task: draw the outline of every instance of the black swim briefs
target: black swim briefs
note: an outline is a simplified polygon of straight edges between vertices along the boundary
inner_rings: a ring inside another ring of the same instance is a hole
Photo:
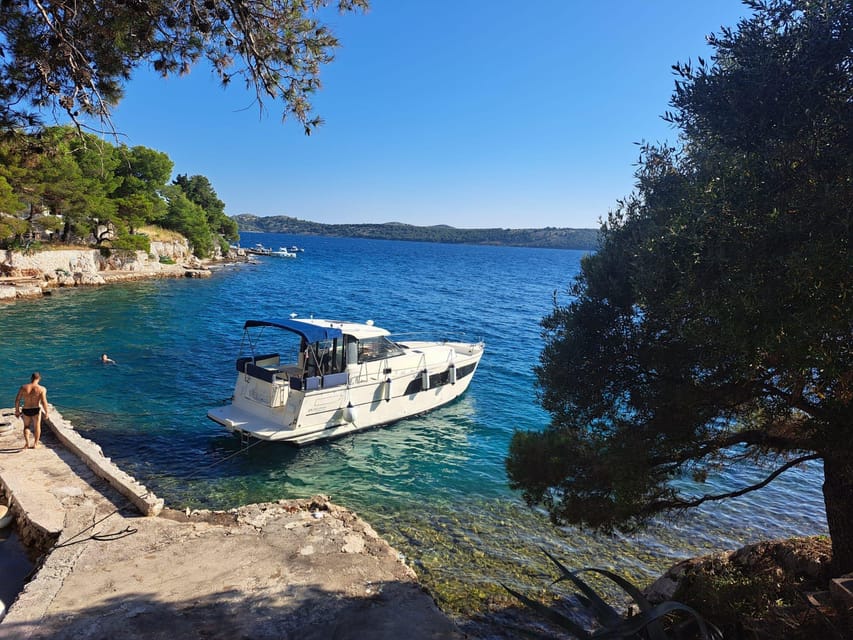
[[[23,408],[22,411],[23,415],[29,416],[31,417],[39,415],[40,411],[40,407],[34,407],[32,408]]]

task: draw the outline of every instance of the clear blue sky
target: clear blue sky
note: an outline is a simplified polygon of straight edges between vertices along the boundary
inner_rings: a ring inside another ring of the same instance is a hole
[[[418,2],[411,0],[373,0],[369,14],[333,15],[332,26],[342,43],[335,61],[321,71],[323,87],[313,102],[325,124],[309,138],[295,120],[281,124],[281,110],[273,103],[260,115],[253,96],[237,82],[223,90],[205,67],[195,67],[188,77],[160,80],[141,69],[127,87],[126,97],[115,113],[114,124],[127,144],[147,146],[167,153],[175,163],[175,173],[207,175],[230,214],[287,215],[323,223],[404,222],[418,225],[447,224],[457,227],[595,227],[620,198],[631,192],[639,141],[676,141],[676,132],[661,120],[674,86],[671,64],[710,54],[704,36],[749,14],[739,0],[603,0],[599,2],[479,0]]]

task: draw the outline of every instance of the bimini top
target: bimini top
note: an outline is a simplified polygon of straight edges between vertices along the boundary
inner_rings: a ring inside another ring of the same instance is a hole
[[[282,320],[247,320],[244,325],[244,329],[255,327],[274,327],[293,332],[299,335],[309,342],[326,341],[341,338],[343,334],[340,328],[319,326],[315,324],[293,319],[286,319]]]
[[[344,334],[352,336],[360,340],[376,337],[390,335],[387,330],[369,323],[341,322],[343,321],[309,318],[311,319],[259,320],[249,320],[245,322],[244,328],[269,326],[287,330],[298,334],[310,342],[324,341],[339,338]]]

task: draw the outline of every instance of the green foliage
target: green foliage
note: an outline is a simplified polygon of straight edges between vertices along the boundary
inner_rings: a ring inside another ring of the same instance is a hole
[[[398,223],[376,224],[340,224],[334,225],[305,221],[286,216],[260,217],[248,214],[241,214],[233,218],[241,231],[253,231],[396,240],[465,244],[524,246],[584,250],[594,250],[598,245],[598,231],[594,229],[459,229],[444,225],[424,227]]]
[[[330,3],[344,12],[367,8],[367,0],[316,0],[294,3],[287,0],[269,0],[260,4],[243,0],[186,0],[178,3],[107,0],[84,11],[73,0],[55,0],[46,10],[37,2],[6,2],[0,15],[3,50],[0,59],[0,128],[15,129],[39,125],[41,110],[63,111],[75,124],[88,117],[109,124],[111,110],[122,98],[124,84],[140,64],[147,63],[163,77],[186,74],[200,59],[206,59],[225,87],[235,77],[254,89],[260,106],[266,98],[281,102],[285,115],[296,117],[309,133],[321,120],[311,115],[310,95],[320,86],[319,73],[321,65],[330,61],[339,43],[329,29],[319,21],[319,13]]]
[[[790,585],[784,585],[779,582],[778,577],[768,572],[757,573],[728,565],[716,573],[699,573],[682,580],[674,596],[680,600],[687,602],[723,627],[735,627],[745,619],[759,619],[767,615],[770,610],[779,603],[799,599],[796,590]]]
[[[14,238],[22,236],[27,231],[28,225],[26,221],[21,219],[11,214],[19,212],[23,207],[21,200],[17,198],[6,178],[0,175],[0,247],[7,247]]]
[[[63,221],[59,216],[46,215],[38,217],[38,224],[44,229],[48,231],[56,232],[63,228]]]
[[[164,192],[168,202],[168,211],[162,223],[165,228],[174,230],[185,236],[193,247],[193,254],[201,258],[210,256],[213,249],[213,237],[207,222],[206,212],[198,205],[188,199],[181,188],[175,185],[168,187]]]
[[[561,598],[562,603],[573,615],[569,615],[505,586],[507,591],[555,627],[566,631],[582,640],[604,639],[617,640],[687,640],[694,637],[703,640],[717,640],[723,637],[717,628],[708,623],[692,608],[675,601],[668,601],[653,606],[634,585],[617,574],[602,569],[590,568],[573,571],[569,570],[550,554],[545,553],[561,572],[554,584],[564,581],[570,581],[578,591],[571,599]],[[628,595],[641,612],[636,615],[624,617],[601,597],[589,584],[579,576],[583,573],[594,573],[611,580]],[[595,622],[596,630],[589,630],[576,619],[589,619]],[[525,635],[534,635],[525,631]]]
[[[6,178],[0,175],[0,213],[11,214],[15,214],[21,211],[25,205],[15,194],[12,188]]]
[[[204,209],[209,219],[225,215],[225,205],[218,197],[215,191],[206,176],[196,175],[189,177],[185,174],[179,174],[173,182],[174,185],[180,186],[189,200],[195,203]]]
[[[164,153],[140,146],[129,148],[123,146],[116,150],[116,154],[120,159],[115,174],[120,180],[113,193],[118,205],[118,216],[128,226],[131,231],[148,223],[158,223],[166,214],[166,205],[160,194],[167,183],[173,169],[173,161]]]
[[[61,241],[71,243],[111,241],[114,247],[149,251],[150,240],[134,232],[146,224],[163,224],[178,231],[185,230],[197,256],[209,256],[214,246],[214,235],[220,233],[236,239],[236,224],[224,215],[224,206],[205,177],[193,176],[190,184],[203,186],[207,191],[196,188],[195,193],[211,194],[216,204],[210,214],[200,208],[193,213],[183,210],[184,203],[172,204],[166,194],[168,190],[177,188],[167,184],[174,165],[166,154],[144,147],[115,147],[96,137],[78,132],[68,127],[53,127],[28,136],[20,134],[0,138],[0,213],[15,213],[17,216],[0,216],[0,243],[8,244],[31,229],[60,232]],[[29,221],[18,218],[28,212]],[[173,208],[168,225],[164,221],[170,212]]]
[[[225,205],[218,197],[213,187],[205,176],[195,175],[188,178],[186,175],[178,175],[173,183],[181,188],[188,199],[202,208],[205,212],[208,224],[213,232],[219,234],[228,240],[234,241],[238,240],[237,223],[225,215]]]
[[[5,248],[11,248],[14,244],[16,238],[20,238],[26,233],[28,226],[26,221],[0,213],[0,247]]]
[[[120,250],[141,251],[150,252],[150,239],[145,234],[140,234],[120,233],[111,243],[113,248]]]
[[[681,129],[682,147],[644,146],[637,174],[637,190],[607,218],[599,251],[585,258],[568,306],[558,306],[542,321],[544,345],[537,371],[541,403],[553,418],[545,433],[519,433],[514,436],[506,463],[512,486],[523,491],[527,501],[545,503],[555,521],[632,530],[659,513],[692,507],[759,488],[795,464],[820,458],[824,464],[827,516],[838,570],[853,570],[853,512],[848,508],[853,486],[851,339],[853,311],[853,264],[849,246],[853,182],[849,179],[853,151],[853,4],[777,0],[752,4],[755,15],[712,39],[713,64],[677,65],[678,78],[669,119]],[[722,468],[736,469],[745,460],[761,460],[765,480],[717,494],[700,483]],[[695,484],[672,482],[693,476]]]

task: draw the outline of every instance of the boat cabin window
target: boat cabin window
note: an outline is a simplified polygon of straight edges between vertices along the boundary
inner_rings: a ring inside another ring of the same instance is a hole
[[[366,338],[358,342],[358,362],[365,362],[389,358],[403,354],[402,349],[393,342],[383,335],[378,337]]]

